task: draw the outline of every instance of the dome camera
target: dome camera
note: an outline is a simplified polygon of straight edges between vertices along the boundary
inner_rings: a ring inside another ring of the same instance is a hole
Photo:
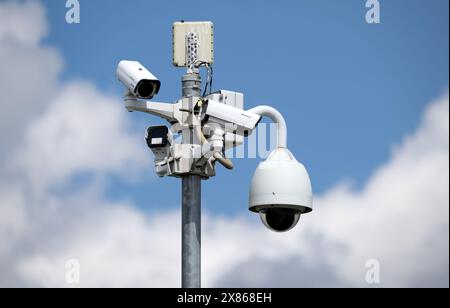
[[[312,190],[309,176],[304,166],[296,160],[292,154],[285,148],[278,148],[271,153],[267,160],[259,164],[252,179],[250,194],[249,210],[259,214],[264,225],[269,229],[276,232],[285,232],[290,230],[296,226],[299,221],[301,215],[312,211]]]

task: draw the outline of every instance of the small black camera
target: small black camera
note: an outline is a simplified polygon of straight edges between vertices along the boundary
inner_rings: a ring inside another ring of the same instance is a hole
[[[168,143],[169,142],[168,137],[169,131],[167,127],[165,126],[152,126],[147,129],[146,141],[148,146],[150,149],[159,148],[165,147]]]

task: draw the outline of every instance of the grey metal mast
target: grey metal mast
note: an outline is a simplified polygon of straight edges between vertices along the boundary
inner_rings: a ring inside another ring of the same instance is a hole
[[[201,176],[194,174],[182,175],[182,288],[201,288]],[[182,77],[182,94],[183,98],[189,98],[189,106],[182,106],[188,110],[192,110],[195,103],[194,99],[201,96],[201,80],[200,75],[196,72],[188,71],[188,73]],[[183,130],[183,136],[182,143],[187,144],[194,144],[196,143],[193,125],[192,121],[187,120],[190,125],[188,129]]]

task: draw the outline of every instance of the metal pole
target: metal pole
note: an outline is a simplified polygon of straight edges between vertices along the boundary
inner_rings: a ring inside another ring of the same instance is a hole
[[[201,288],[201,177],[197,175],[187,175],[182,178],[182,288]]]
[[[182,181],[182,288],[201,288],[201,177],[198,175],[190,174],[183,176]],[[183,97],[200,97],[201,87],[201,80],[198,73],[188,73],[182,77],[182,91]],[[194,144],[194,134],[193,127],[190,125],[189,132],[183,134],[183,143],[190,144]]]

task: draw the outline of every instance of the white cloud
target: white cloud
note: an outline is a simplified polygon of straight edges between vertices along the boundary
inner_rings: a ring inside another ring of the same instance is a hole
[[[0,150],[15,155],[0,155],[0,193],[0,286],[65,286],[65,261],[76,258],[81,262],[81,286],[165,286],[178,287],[180,279],[180,212],[142,213],[131,204],[107,201],[102,188],[102,178],[112,173],[125,174],[131,169],[149,166],[140,137],[131,133],[129,119],[117,99],[103,95],[85,81],[59,85],[58,76],[62,63],[57,51],[42,46],[40,42],[46,32],[45,13],[37,1],[20,4],[0,4],[0,18],[14,8],[21,18],[0,20],[0,51],[14,47],[14,51],[0,57],[0,68],[8,67],[7,63],[21,63],[29,59],[28,68],[38,84],[34,89],[40,112],[28,112],[27,125],[22,125],[17,106],[33,106],[34,100],[21,101],[20,74],[11,75],[9,83],[1,82],[6,75],[0,75],[0,93],[6,93],[11,112],[0,114],[0,123],[9,130],[20,130],[20,137],[6,149],[2,143]],[[203,281],[206,286],[366,286],[364,279],[366,259],[380,259],[382,286],[448,286],[449,230],[449,129],[449,98],[445,96],[429,106],[417,131],[396,147],[389,161],[376,170],[362,190],[356,191],[346,185],[339,185],[316,200],[314,212],[302,218],[300,225],[288,234],[275,234],[264,229],[256,215],[230,218],[205,214],[203,245]],[[71,185],[73,176],[81,172],[94,175],[80,187],[62,193],[51,189],[59,185]],[[30,37],[15,29],[26,29],[30,20],[39,30]],[[49,89],[40,93],[41,88]]]
[[[59,83],[59,76],[63,63],[57,50],[44,46],[41,42],[48,30],[44,7],[37,1],[16,2],[0,2],[0,101],[2,105],[0,122],[0,285],[32,285],[37,281],[24,260],[38,260],[40,255],[47,256],[54,248],[67,242],[71,235],[69,229],[73,217],[84,218],[98,216],[103,208],[110,205],[111,209],[107,217],[114,217],[114,213],[134,211],[122,205],[110,204],[96,196],[102,191],[103,179],[112,173],[127,175],[140,168],[149,168],[149,162],[140,136],[130,134],[131,124],[129,117],[123,116],[124,110],[120,100],[100,94],[93,86],[85,82]],[[71,187],[73,176],[82,173],[90,174],[89,179],[79,187]],[[53,188],[68,187],[74,192],[66,196]],[[30,271],[30,276],[22,278],[23,268]],[[51,279],[44,275],[47,283],[51,284]]]
[[[179,220],[177,213],[159,215],[153,218],[147,217],[126,204],[120,205],[106,204],[104,200],[96,200],[91,204],[94,208],[93,212],[86,207],[86,212],[71,213],[72,219],[76,219],[76,223],[71,223],[63,229],[53,226],[57,230],[64,232],[62,237],[54,237],[43,234],[48,242],[38,247],[16,263],[16,270],[20,280],[32,285],[52,287],[66,286],[64,279],[65,275],[65,264],[68,258],[74,258],[80,261],[81,267],[81,282],[84,287],[98,287],[145,286],[149,287],[174,286],[174,282],[179,280],[180,264],[180,258],[178,236],[180,229],[176,227]],[[169,245],[168,239],[173,240]],[[65,207],[68,200],[64,200]]]
[[[131,126],[124,115],[124,108],[119,100],[99,94],[92,86],[86,83],[72,83],[64,87],[53,100],[44,114],[32,122],[25,136],[25,143],[14,157],[14,167],[27,170],[26,175],[30,177],[32,188],[66,182],[74,174],[85,172],[105,173],[110,172],[129,172],[135,170],[139,167],[149,167],[147,153],[144,149],[142,140],[130,136]]]
[[[0,195],[1,199],[0,212],[0,256],[6,254],[10,248],[9,244],[19,237],[26,228],[25,208],[21,194],[15,189],[11,187],[5,188],[7,187],[0,187]]]
[[[0,41],[15,41],[21,44],[32,46],[36,45],[48,34],[48,28],[45,9],[36,1],[31,1],[30,0],[23,2],[14,2],[8,1],[0,4]]]
[[[428,285],[431,281],[424,281],[435,277],[435,284],[448,284],[449,229],[449,99],[446,95],[439,100],[430,105],[418,130],[404,141],[402,145],[397,146],[390,161],[376,171],[362,191],[356,192],[345,186],[341,186],[317,200],[317,210],[315,214],[320,218],[320,226],[311,221],[307,227],[324,234],[332,241],[345,244],[350,253],[344,258],[335,258],[334,265],[339,269],[341,276],[358,285],[364,275],[363,265],[367,259],[376,258],[381,262],[384,286]]]
[[[38,44],[46,34],[48,29],[44,8],[36,1],[13,2],[8,1],[0,3],[0,87],[0,102],[2,110],[0,125],[0,160],[10,154],[9,149],[16,145],[21,139],[29,121],[45,110],[46,105],[58,84],[58,77],[64,64],[59,53],[56,49]]]

